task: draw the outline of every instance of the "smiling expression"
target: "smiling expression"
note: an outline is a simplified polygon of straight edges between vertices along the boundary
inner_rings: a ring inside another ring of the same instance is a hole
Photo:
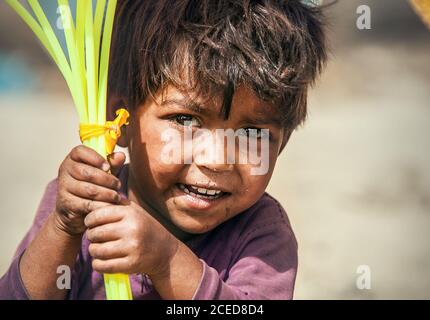
[[[163,90],[156,93],[155,100],[148,97],[145,102],[131,111],[130,123],[124,135],[123,144],[128,146],[130,158],[128,188],[129,198],[138,203],[157,219],[170,231],[179,238],[183,239],[192,234],[204,233],[214,228],[223,222],[242,212],[254,204],[263,194],[270,180],[278,154],[288,139],[285,130],[276,120],[280,119],[279,112],[274,106],[257,98],[251,90],[244,86],[238,87],[233,97],[231,110],[227,120],[220,115],[221,104],[220,99],[215,98],[202,100],[197,97],[192,98],[193,104],[182,102],[190,101],[189,96],[168,84]],[[244,129],[248,128],[269,129],[270,137],[268,145],[269,161],[267,173],[263,175],[252,175],[253,164],[231,164],[200,160],[189,163],[174,164],[163,161],[161,155],[165,143],[162,139],[163,132],[172,128],[183,134],[185,129],[184,123],[191,123],[192,129],[205,129],[212,131],[219,129]]]

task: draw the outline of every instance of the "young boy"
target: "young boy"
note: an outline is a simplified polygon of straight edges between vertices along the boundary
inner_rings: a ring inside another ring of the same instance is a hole
[[[130,124],[123,129],[119,144],[129,150],[129,164],[124,165],[125,154],[116,152],[106,161],[94,151],[84,146],[75,147],[61,164],[58,177],[48,185],[32,226],[20,245],[9,269],[0,281],[0,299],[105,299],[102,273],[129,273],[134,299],[292,299],[297,266],[297,244],[285,211],[277,201],[265,192],[279,154],[285,146],[293,130],[305,120],[307,90],[321,70],[326,58],[326,53],[321,10],[297,0],[171,0],[143,1],[119,1],[112,50],[108,113],[112,119],[118,107],[125,107],[130,112]],[[233,137],[255,139],[258,154],[267,159],[265,170],[256,171],[256,163],[236,160],[245,151],[240,148],[222,161],[214,161],[214,152],[196,152],[202,146],[224,156],[228,148],[218,140],[193,140],[200,132],[211,133],[230,129],[236,133]],[[70,291],[57,286],[58,266],[69,266],[73,271]],[[167,161],[166,148],[181,155],[180,161]],[[166,140],[166,132],[175,132],[182,140],[171,146],[173,134]],[[186,142],[190,142],[193,149],[189,152]]]

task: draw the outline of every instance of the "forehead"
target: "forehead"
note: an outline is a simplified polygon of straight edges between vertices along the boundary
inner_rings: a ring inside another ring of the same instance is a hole
[[[198,113],[218,117],[222,117],[221,111],[223,100],[222,92],[215,94],[208,94],[204,95],[189,91],[178,90],[174,85],[167,85],[156,97],[157,104],[162,107],[173,107],[177,106],[184,107]],[[245,117],[251,120],[260,120],[281,126],[281,112],[274,104],[263,100],[258,97],[255,92],[245,85],[241,85],[234,92],[229,118]]]

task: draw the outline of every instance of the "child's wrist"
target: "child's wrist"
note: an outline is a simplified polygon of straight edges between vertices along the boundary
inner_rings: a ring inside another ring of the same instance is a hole
[[[54,211],[51,216],[52,216],[51,222],[54,229],[56,233],[60,236],[61,236],[65,237],[69,239],[81,239],[83,235],[84,232],[79,231],[75,228],[71,227],[62,219],[62,215],[56,211]]]
[[[161,263],[157,269],[157,271],[151,274],[148,274],[150,278],[154,281],[160,280],[168,277],[170,273],[171,269],[172,265],[171,267],[172,262],[177,254],[179,254],[181,248],[180,248],[182,243],[174,237],[172,235],[172,239],[169,250],[164,251],[169,253],[168,254],[165,258],[165,259],[164,263]]]
[[[148,274],[153,284],[157,291],[163,299],[171,300],[174,299],[191,299],[198,288],[203,271],[203,266],[199,258],[183,243],[178,240],[177,247],[170,259],[159,269],[157,273],[152,275]],[[181,290],[174,289],[180,287]]]

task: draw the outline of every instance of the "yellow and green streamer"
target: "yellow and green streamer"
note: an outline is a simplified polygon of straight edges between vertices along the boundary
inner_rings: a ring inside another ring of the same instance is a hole
[[[67,46],[67,56],[63,50],[57,37],[43,9],[38,0],[27,0],[28,5],[24,6],[19,0],[6,0],[7,4],[15,11],[35,34],[55,62],[67,83],[79,116],[81,141],[87,146],[91,147],[106,158],[113,150],[120,135],[120,128],[128,123],[129,113],[124,109],[117,110],[117,118],[113,121],[106,121],[107,86],[110,49],[115,12],[118,0],[97,0],[94,8],[92,0],[76,0],[76,22],[73,18],[69,0],[57,0]],[[124,274],[105,274],[104,277],[107,300],[131,300],[132,298],[129,276]]]

